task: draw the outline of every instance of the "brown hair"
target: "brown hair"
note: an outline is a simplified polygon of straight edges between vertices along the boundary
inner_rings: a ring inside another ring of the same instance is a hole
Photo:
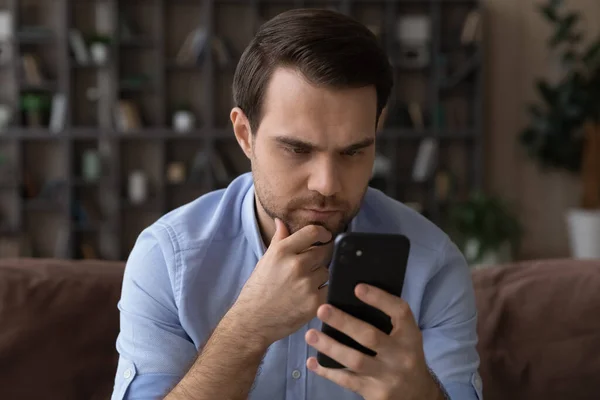
[[[375,126],[388,100],[393,83],[393,74],[388,58],[374,34],[362,24],[347,16],[333,11],[316,9],[294,9],[280,14],[263,24],[242,55],[236,69],[233,81],[233,97],[235,105],[242,109],[248,118],[253,132],[257,132],[262,116],[262,108],[267,85],[274,70],[280,66],[296,68],[311,84],[335,88],[355,88],[375,85],[377,94],[377,116]]]

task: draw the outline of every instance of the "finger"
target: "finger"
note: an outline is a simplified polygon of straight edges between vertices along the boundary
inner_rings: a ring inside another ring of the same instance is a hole
[[[338,330],[344,333],[362,345],[376,352],[387,346],[390,341],[390,337],[379,329],[339,309],[328,304],[320,307],[317,311],[317,317],[325,323]]]
[[[303,252],[310,248],[317,242],[328,242],[331,238],[331,234],[328,230],[321,226],[315,225],[308,225],[282,240],[281,243],[285,250],[297,254]]]
[[[417,325],[409,305],[402,299],[376,287],[365,284],[358,284],[355,289],[355,293],[358,299],[380,310],[390,317],[394,328],[408,325],[413,328],[418,329]]]
[[[298,255],[298,256],[301,261],[302,265],[306,265],[309,266],[310,270],[316,270],[320,267],[327,267],[331,260],[333,253],[333,245],[327,244],[329,245],[318,246],[314,246],[303,252]]]
[[[327,335],[314,329],[310,329],[305,335],[305,339],[307,343],[318,351],[326,355],[335,360],[357,374],[371,376],[377,375],[381,370],[379,361],[373,357],[340,343]]]
[[[283,222],[280,219],[276,218],[274,220],[276,229],[271,241],[271,244],[276,244],[280,242],[289,236],[289,232],[287,228]]]
[[[363,391],[364,384],[365,380],[354,372],[342,369],[334,369],[322,367],[314,357],[309,357],[306,364],[308,369],[314,372],[318,375],[333,382],[342,387],[359,394]]]

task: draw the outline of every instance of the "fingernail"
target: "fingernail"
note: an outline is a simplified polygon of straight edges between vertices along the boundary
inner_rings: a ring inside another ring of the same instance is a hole
[[[332,312],[331,307],[327,306],[323,306],[322,309],[321,314],[324,319],[328,319],[330,317]]]
[[[358,295],[363,296],[364,296],[367,294],[368,290],[368,286],[364,284],[359,284],[356,289]]]
[[[308,332],[307,337],[306,336],[307,343],[312,344],[316,343],[318,341],[318,337],[317,337],[316,333],[311,331],[312,332]]]
[[[307,368],[313,371],[314,371],[317,369],[318,365],[318,363],[316,359],[311,357],[311,358],[308,359],[307,364]]]

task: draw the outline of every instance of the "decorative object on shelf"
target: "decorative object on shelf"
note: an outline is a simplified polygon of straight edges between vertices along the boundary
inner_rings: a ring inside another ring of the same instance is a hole
[[[192,131],[195,127],[196,122],[195,117],[189,105],[185,104],[181,104],[173,114],[172,122],[174,131],[180,133],[184,133]]]
[[[396,38],[399,44],[399,57],[397,61],[399,65],[404,68],[411,68],[415,69],[427,67],[430,62],[431,22],[429,15],[405,15],[399,17],[397,21],[396,34]]]
[[[71,51],[75,58],[76,62],[80,65],[85,65],[89,64],[90,58],[83,36],[79,30],[75,29],[71,29],[69,32],[69,42]]]
[[[173,162],[168,165],[167,170],[167,182],[171,184],[179,184],[185,182],[186,178],[186,168],[184,162]]]
[[[12,15],[9,11],[0,10],[0,66],[8,64],[11,62],[13,56],[11,43],[12,33],[13,32]]]
[[[44,126],[47,120],[47,116],[50,106],[50,101],[47,94],[31,93],[24,93],[21,98],[21,110],[24,112],[28,127],[34,127],[38,128]]]
[[[54,133],[58,133],[63,131],[65,126],[65,121],[67,113],[67,99],[64,93],[55,93],[52,99],[52,106],[50,119],[49,126],[49,130]]]
[[[417,182],[423,182],[428,180],[432,175],[436,167],[438,156],[438,140],[434,138],[430,137],[421,140],[417,154],[414,162],[412,174],[412,179]]]
[[[499,198],[481,193],[472,193],[467,200],[451,205],[449,212],[449,232],[462,251],[470,266],[479,267],[502,264],[511,261],[518,248],[522,234],[522,228],[520,222],[507,203]]]
[[[435,175],[434,187],[435,185],[435,196],[437,201],[442,204],[446,204],[450,202],[453,197],[456,196],[456,192],[457,186],[456,182],[457,178],[449,170],[441,168]]]
[[[21,57],[22,71],[25,78],[25,83],[29,85],[41,85],[44,80],[43,78],[41,64],[39,57],[37,55],[30,53],[24,53]]]
[[[131,172],[129,176],[128,185],[128,191],[129,201],[133,204],[138,205],[143,203],[147,201],[148,197],[148,180],[147,176],[145,172],[140,170]]]
[[[110,36],[97,34],[91,37],[89,41],[90,45],[90,52],[92,60],[96,65],[104,65],[108,63],[110,51],[110,47],[112,40]]]
[[[578,12],[565,9],[562,1],[549,0],[546,4],[540,5],[540,11],[554,29],[549,45],[552,51],[559,56],[563,70],[562,75],[557,82],[540,79],[536,84],[543,104],[534,104],[529,107],[531,121],[528,127],[520,134],[520,141],[530,156],[544,168],[562,169],[574,174],[578,174],[583,185],[583,194],[579,208],[574,208],[568,211],[566,217],[570,237],[571,251],[574,258],[600,258],[600,189],[597,184],[600,179],[600,151],[599,147],[600,123],[600,35],[590,40],[583,37],[584,28],[580,26],[581,16]]]
[[[6,129],[9,125],[12,119],[12,110],[10,106],[5,104],[0,104],[0,134],[6,130]]]
[[[469,45],[481,43],[482,39],[482,15],[480,10],[476,9],[470,11],[465,19],[461,36],[461,45]]]
[[[141,129],[142,125],[141,117],[137,105],[133,101],[127,100],[119,100],[115,110],[115,120],[117,129],[122,132],[128,132],[137,130]]]
[[[201,63],[205,47],[208,40],[208,32],[202,27],[198,27],[189,33],[176,56],[176,63],[180,65],[196,65]]]
[[[95,182],[99,180],[101,176],[102,170],[100,155],[97,150],[89,149],[90,150],[85,150],[82,156],[82,163],[81,167],[82,175],[83,180],[87,182]]]

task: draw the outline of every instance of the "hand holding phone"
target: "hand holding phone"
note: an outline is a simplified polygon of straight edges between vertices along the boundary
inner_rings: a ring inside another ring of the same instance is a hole
[[[397,297],[401,297],[410,248],[410,242],[406,236],[393,234],[355,233],[344,233],[336,238],[334,252],[331,266],[327,302],[337,308],[376,327],[387,334],[391,333],[392,327],[390,317],[381,311],[360,301],[355,295],[355,287],[360,283],[365,283],[379,288]],[[323,323],[322,332],[343,344],[369,355],[374,356],[375,352],[363,346],[345,334]],[[319,352],[316,359],[322,366],[330,368],[345,368],[340,363]]]

